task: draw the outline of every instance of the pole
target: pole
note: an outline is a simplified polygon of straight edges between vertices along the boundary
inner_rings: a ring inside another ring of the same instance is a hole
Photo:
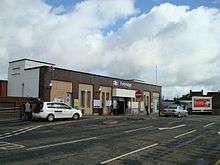
[[[156,78],[156,85],[157,83],[157,64],[156,67],[156,74],[155,72],[156,76],[155,74]]]

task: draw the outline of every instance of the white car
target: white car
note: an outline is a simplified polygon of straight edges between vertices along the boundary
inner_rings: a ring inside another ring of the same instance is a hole
[[[173,105],[170,105],[166,108],[161,110],[160,113],[161,114],[167,116],[175,116],[179,117],[183,116],[187,117],[188,115],[188,111],[186,110],[181,106],[176,104],[171,104]]]
[[[69,106],[64,103],[56,102],[43,102],[43,106],[42,104],[38,111],[35,110],[32,114],[34,120],[35,119],[47,119],[49,121],[53,121],[54,119],[63,118],[72,118],[76,120],[83,116],[82,115],[81,111],[73,108]]]

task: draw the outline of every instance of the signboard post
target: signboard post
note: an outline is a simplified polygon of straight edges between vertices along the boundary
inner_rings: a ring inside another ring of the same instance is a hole
[[[141,107],[141,101],[143,101],[144,96],[142,91],[141,90],[137,90],[135,93],[136,100],[138,101],[138,115],[140,113]]]

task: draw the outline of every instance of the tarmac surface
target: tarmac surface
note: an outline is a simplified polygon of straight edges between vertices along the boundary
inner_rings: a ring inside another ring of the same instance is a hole
[[[41,122],[28,122],[8,123],[0,124],[0,164],[40,164],[44,165],[49,164],[86,164],[126,164],[130,165],[141,164],[150,164],[171,165],[180,164],[211,165],[220,164],[220,116],[206,115],[192,115],[183,118],[169,117],[122,117],[92,117],[75,121],[70,120],[56,121],[51,123],[43,121]]]

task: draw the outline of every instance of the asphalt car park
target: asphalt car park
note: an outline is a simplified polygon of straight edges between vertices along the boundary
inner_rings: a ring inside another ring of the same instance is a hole
[[[16,124],[6,124],[0,128],[0,160],[1,164],[168,164],[215,164],[220,158],[220,116],[202,115],[191,115],[186,118],[160,117],[135,118],[119,117],[97,117],[78,120],[56,121],[52,123],[46,122],[32,122]]]

